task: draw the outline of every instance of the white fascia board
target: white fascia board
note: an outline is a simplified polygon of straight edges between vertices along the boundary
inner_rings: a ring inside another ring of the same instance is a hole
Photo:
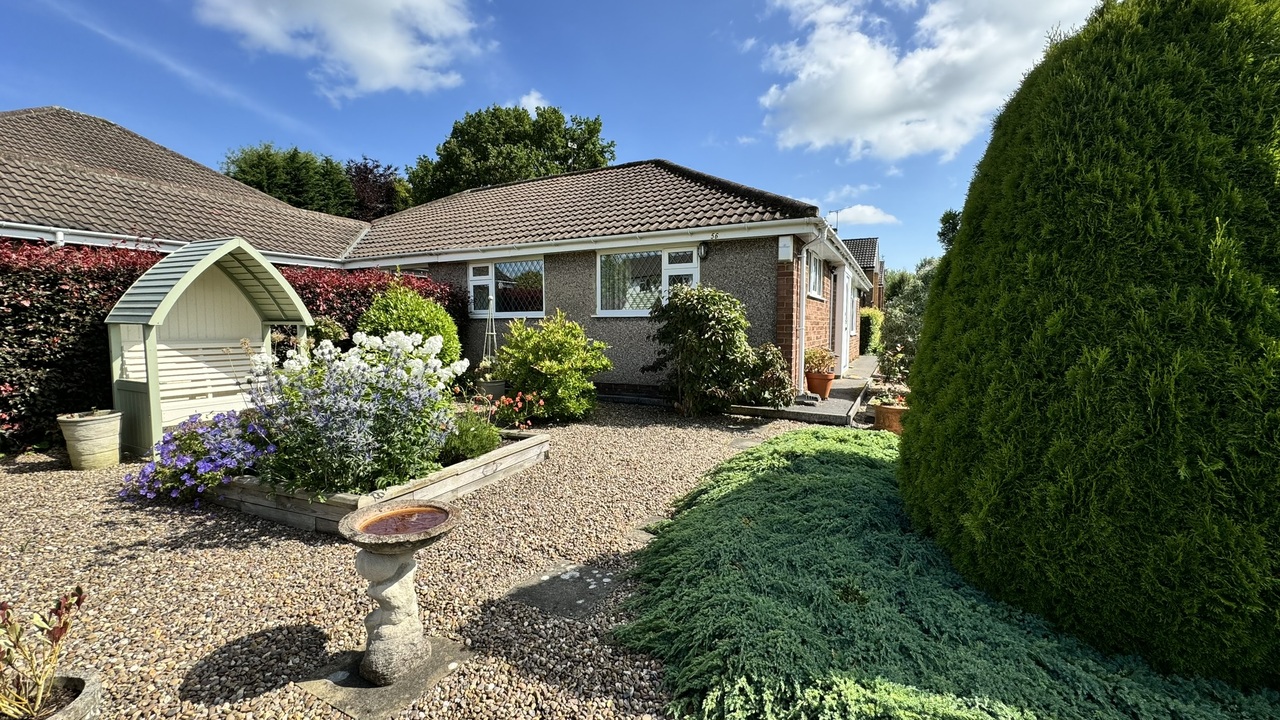
[[[60,242],[68,244],[156,251],[164,253],[171,253],[188,244],[184,241],[176,241],[167,239],[52,227],[5,221],[0,221],[0,235],[21,239],[40,240],[54,244]],[[342,262],[332,259],[301,255],[258,251],[269,261],[274,264],[296,265],[335,268],[343,267]]]
[[[673,245],[695,245],[699,243],[774,236],[787,234],[812,236],[818,231],[815,223],[819,218],[802,218],[639,233],[525,243],[470,249],[444,250],[432,253],[413,253],[382,256],[346,261],[343,266],[350,269],[398,265],[403,267],[449,262],[474,262],[522,256],[572,252]]]

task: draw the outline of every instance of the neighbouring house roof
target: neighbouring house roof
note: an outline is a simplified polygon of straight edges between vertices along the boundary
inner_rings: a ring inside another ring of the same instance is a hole
[[[57,107],[0,112],[0,219],[37,225],[185,241],[234,235],[243,237],[262,251],[338,259],[368,227],[368,223],[295,208],[103,119]]]
[[[659,158],[465,191],[376,220],[370,232],[358,243],[350,257],[358,258],[537,243],[554,240],[613,236],[817,216],[818,209],[810,204],[727,181]]]
[[[262,252],[343,262],[536,243],[819,217],[814,205],[717,178],[659,158],[464,191],[369,223],[295,208],[106,120],[55,106],[0,112],[0,221],[51,228],[187,242],[213,237],[240,236]]]
[[[200,275],[214,267],[225,273],[244,294],[266,323],[312,325],[312,317],[297,294],[276,268],[244,239],[231,237],[192,242],[165,256],[130,286],[113,307],[106,319],[107,324],[134,324],[161,325],[182,294]]]
[[[865,269],[873,269],[878,261],[878,237],[846,239],[842,241],[850,251],[858,265]]]

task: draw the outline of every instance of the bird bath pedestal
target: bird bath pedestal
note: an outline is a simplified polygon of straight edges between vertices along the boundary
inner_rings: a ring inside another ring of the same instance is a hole
[[[459,516],[457,511],[442,503],[413,500],[404,500],[372,505],[346,515],[339,524],[339,534],[360,548],[356,558],[356,569],[369,583],[367,594],[379,604],[364,620],[367,632],[366,649],[359,667],[360,676],[376,686],[388,686],[418,671],[431,657],[432,647],[423,633],[414,584],[417,567],[414,552],[439,540],[457,524]]]

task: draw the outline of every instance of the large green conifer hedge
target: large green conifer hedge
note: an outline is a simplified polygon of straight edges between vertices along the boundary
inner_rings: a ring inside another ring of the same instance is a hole
[[[1280,181],[1280,2],[1259,0],[1130,0],[1104,3],[1079,33],[1052,46],[996,120],[991,143],[972,181],[955,245],[940,263],[927,310],[903,442],[900,482],[913,521],[935,535],[961,571],[992,594],[1046,615],[1105,649],[1142,653],[1163,668],[1276,686],[1280,676]]]

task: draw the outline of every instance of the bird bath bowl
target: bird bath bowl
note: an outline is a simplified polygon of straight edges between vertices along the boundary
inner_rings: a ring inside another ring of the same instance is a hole
[[[458,523],[459,512],[442,503],[413,500],[400,500],[368,506],[348,514],[339,522],[338,533],[361,549],[356,556],[356,569],[369,583],[368,594],[380,605],[365,618],[368,639],[359,674],[373,685],[386,686],[412,674],[431,657],[431,647],[423,633],[414,584],[417,567],[414,552],[439,540]]]

